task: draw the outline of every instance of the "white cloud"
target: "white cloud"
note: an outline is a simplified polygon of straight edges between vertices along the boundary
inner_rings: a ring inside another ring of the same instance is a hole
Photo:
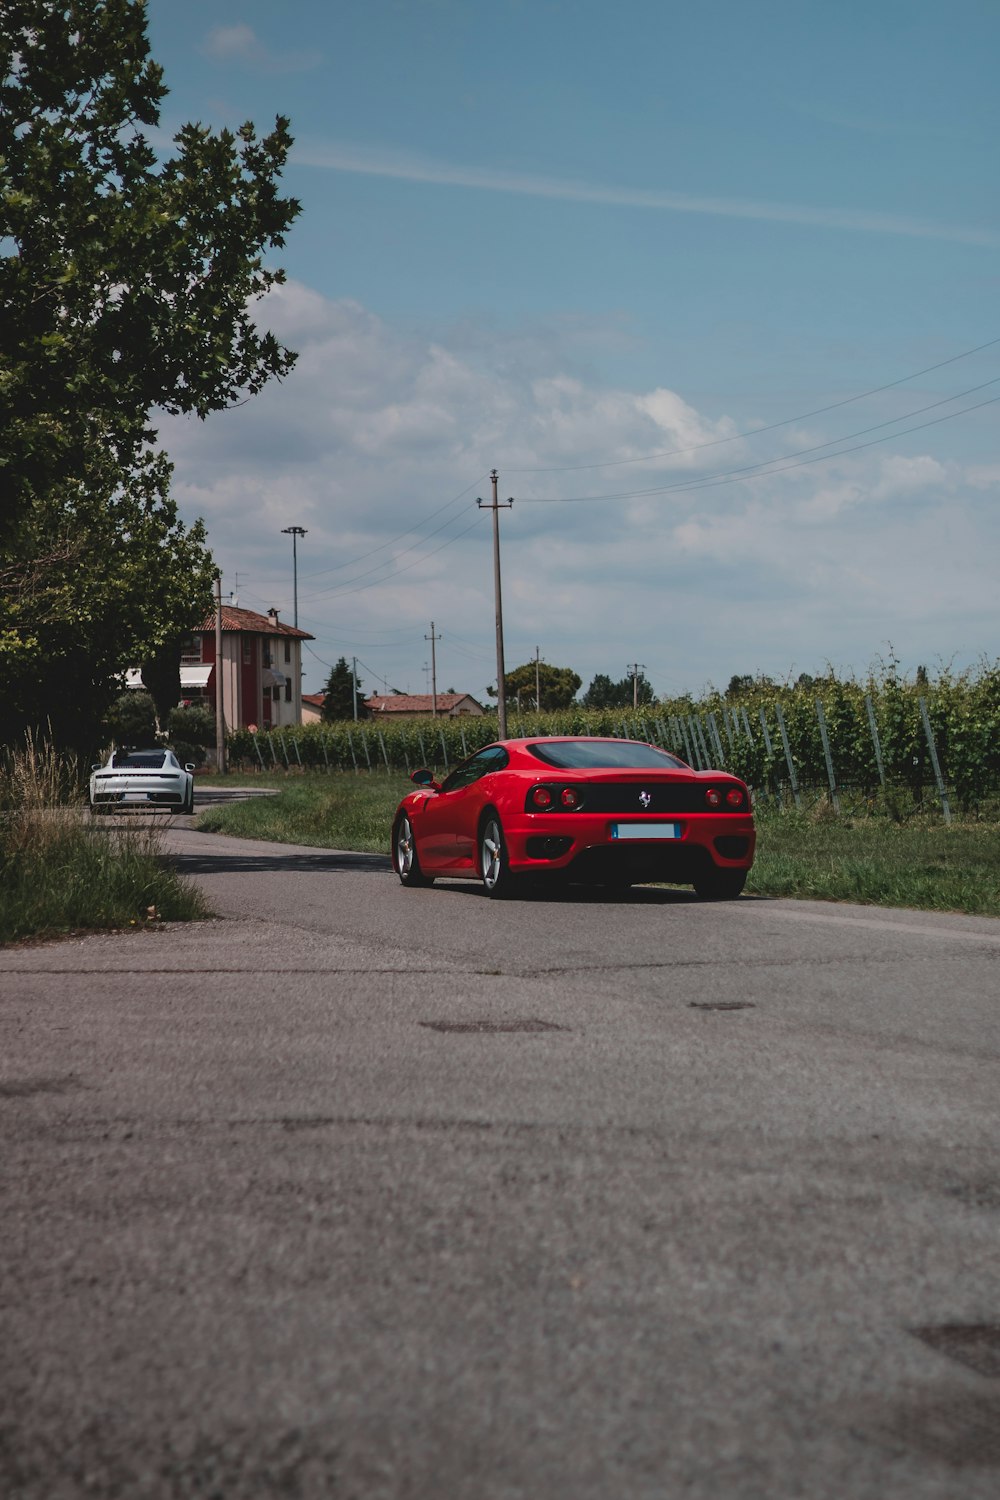
[[[307,70],[318,65],[323,60],[320,53],[313,51],[280,51],[265,46],[250,26],[243,24],[229,26],[216,26],[208,33],[201,47],[203,54],[222,62],[235,62],[268,72],[283,73]]]
[[[814,669],[830,658],[863,669],[890,639],[915,661],[998,653],[994,584],[1000,528],[992,501],[995,470],[943,457],[914,438],[735,483],[633,495],[769,459],[847,428],[743,436],[759,419],[755,410],[708,414],[666,387],[642,392],[596,385],[574,366],[578,327],[562,342],[463,327],[460,338],[395,329],[355,302],[332,302],[293,282],[272,293],[263,308],[269,326],[301,353],[294,373],[246,405],[201,423],[165,418],[160,432],[176,463],[175,491],[188,518],[203,513],[225,581],[249,607],[291,609],[291,555],[283,526],[306,526],[298,551],[300,623],[315,634],[320,658],[355,654],[397,686],[423,690],[424,634],[432,618],[444,637],[437,653],[442,679],[481,695],[494,670],[491,531],[475,497],[489,498],[489,470],[500,469],[500,498],[516,497],[501,519],[508,661],[515,665],[535,652],[576,668],[586,680],[598,670],[621,676],[627,660],[643,660],[657,689],[684,690],[746,670]],[[959,424],[931,429],[936,450]],[[560,497],[593,494],[621,497],[565,504]],[[319,687],[325,670],[316,664],[307,681]]]

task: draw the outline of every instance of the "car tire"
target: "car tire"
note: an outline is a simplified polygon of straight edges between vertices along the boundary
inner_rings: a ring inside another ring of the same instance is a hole
[[[485,892],[492,899],[504,899],[511,895],[517,879],[510,871],[507,850],[499,817],[494,813],[489,813],[482,821],[479,837],[479,869]]]
[[[396,821],[393,832],[392,849],[393,863],[401,883],[407,887],[425,887],[433,884],[433,877],[425,876],[420,867],[412,826],[406,814],[402,814]]]
[[[693,881],[696,894],[703,900],[729,900],[737,898],[743,890],[749,873],[745,870],[720,869],[712,865]]]
[[[187,795],[183,810],[186,815],[193,816],[194,812],[194,789],[192,785]]]

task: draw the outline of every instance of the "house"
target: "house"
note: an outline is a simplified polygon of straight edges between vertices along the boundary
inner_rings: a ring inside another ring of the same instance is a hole
[[[316,723],[322,721],[322,712],[325,699],[325,695],[321,693],[302,693],[302,724]]]
[[[391,716],[396,717],[432,716],[435,701],[432,695],[393,694],[385,696],[371,696],[364,701],[374,719]],[[438,693],[436,700],[438,716],[452,718],[464,715],[483,716],[485,712],[484,707],[468,694],[458,693]]]
[[[222,605],[222,704],[226,729],[275,727],[302,723],[302,642],[315,639],[311,634],[280,621],[276,608],[264,615],[233,605]],[[190,704],[205,703],[214,711],[216,700],[216,620],[214,612],[207,615],[201,628],[183,639],[180,665],[182,700]]]

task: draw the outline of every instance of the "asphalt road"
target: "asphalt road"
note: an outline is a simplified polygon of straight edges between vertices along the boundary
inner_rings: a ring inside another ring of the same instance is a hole
[[[403,891],[382,859],[215,838],[178,825],[168,837],[182,868],[205,887],[218,921],[78,939],[0,952],[0,1492],[5,1500],[74,1497],[348,1497],[360,1500],[617,1500],[622,1497],[994,1500],[1000,1489],[1000,924],[987,920],[751,899],[715,906],[656,890],[492,903],[470,884]]]

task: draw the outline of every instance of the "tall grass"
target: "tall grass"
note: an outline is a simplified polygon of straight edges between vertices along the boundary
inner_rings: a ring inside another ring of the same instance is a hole
[[[181,880],[160,858],[160,830],[135,820],[97,827],[85,811],[76,764],[47,745],[28,740],[24,747],[0,758],[0,942],[75,930],[126,927],[164,920],[189,920],[206,914],[200,893]]]

